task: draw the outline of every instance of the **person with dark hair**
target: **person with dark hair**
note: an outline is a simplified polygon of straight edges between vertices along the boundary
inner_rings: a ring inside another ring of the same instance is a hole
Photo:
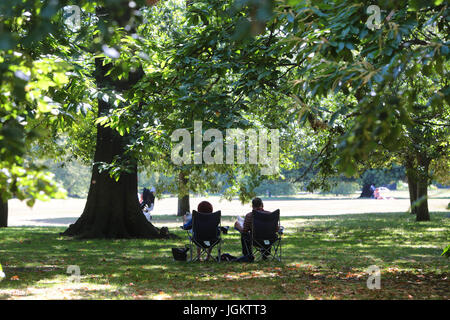
[[[252,242],[251,231],[253,220],[253,211],[264,212],[262,213],[270,214],[271,212],[264,210],[263,201],[259,198],[254,198],[252,201],[252,212],[247,213],[242,223],[238,220],[235,224],[235,229],[241,233],[241,240],[242,250],[243,256],[248,258],[247,261],[253,261],[254,259],[252,249]]]
[[[213,208],[212,204],[207,201],[203,201],[198,204],[197,211],[200,213],[213,213]],[[191,230],[192,228],[192,214],[187,214],[183,217],[184,223],[182,229],[187,230]],[[207,256],[206,260],[207,262],[210,258],[212,248],[209,248],[207,252]],[[197,247],[197,258],[200,259],[201,249],[200,247]]]
[[[197,211],[201,213],[212,213],[213,211],[213,206],[207,201],[203,201],[198,204]],[[183,216],[184,223],[183,225],[183,229],[188,230],[192,229],[192,213],[191,215],[190,213]]]
[[[264,210],[264,206],[262,200],[259,198],[254,198],[252,201],[252,211],[247,214],[246,215],[244,220],[242,224],[237,221],[235,224],[235,228],[242,234],[246,234],[250,232],[251,231],[253,212],[253,210],[265,212],[269,213],[271,213]]]
[[[142,198],[142,202],[140,203],[140,207],[149,222],[151,219],[150,212],[152,211],[154,207],[155,197],[154,192],[155,194],[155,189],[153,186],[150,190],[146,188],[143,189]]]

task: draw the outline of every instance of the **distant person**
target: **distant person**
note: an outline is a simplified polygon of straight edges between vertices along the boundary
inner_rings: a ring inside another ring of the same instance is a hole
[[[150,190],[146,188],[143,189],[142,198],[142,200],[140,204],[141,209],[146,217],[149,222],[151,218],[150,212],[154,209],[155,196],[154,194],[156,190],[153,186]]]
[[[384,198],[381,193],[381,192],[380,188],[376,188],[374,191],[374,198],[378,200],[383,200]]]
[[[141,209],[143,209],[146,205],[151,209],[149,210],[153,210],[154,203],[155,201],[155,197],[154,192],[155,194],[155,188],[153,187],[150,189],[144,188],[143,191],[141,198],[142,199],[141,204]]]
[[[374,193],[374,197],[379,200],[390,200],[394,199],[394,198],[390,196],[390,191],[388,188],[384,187],[379,187],[381,188],[376,188],[375,192]]]

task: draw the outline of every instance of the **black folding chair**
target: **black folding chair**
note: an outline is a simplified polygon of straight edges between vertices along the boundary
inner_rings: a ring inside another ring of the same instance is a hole
[[[271,213],[266,213],[254,210],[253,213],[253,221],[251,234],[253,247],[253,253],[256,261],[263,259],[267,260],[270,256],[273,260],[277,260],[281,262],[282,256],[282,252],[281,241],[282,231],[280,231],[280,210],[278,209]]]
[[[211,255],[216,261],[220,262],[221,252],[221,210],[213,213],[201,213],[193,210],[192,217],[192,234],[188,234],[190,241],[190,261],[195,261],[209,252],[207,251],[217,246],[218,252],[217,258]],[[199,257],[193,258],[193,244],[194,244],[201,249]]]

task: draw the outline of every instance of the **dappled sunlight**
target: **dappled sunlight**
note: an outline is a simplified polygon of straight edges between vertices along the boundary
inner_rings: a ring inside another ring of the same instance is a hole
[[[445,232],[449,233],[450,236],[450,231],[448,229],[444,228],[428,228],[424,231],[429,232]]]
[[[244,272],[231,272],[219,275],[212,275],[202,274],[197,277],[196,276],[196,280],[202,282],[222,280],[230,281],[261,278],[272,278],[277,276],[279,274],[272,272],[267,271],[269,270],[254,270],[256,271]],[[281,270],[280,268],[277,269]]]
[[[5,294],[9,295],[8,299],[25,299],[30,300],[53,299],[83,299],[89,296],[92,292],[99,291],[112,291],[116,288],[108,284],[104,284],[94,283],[86,281],[86,277],[81,277],[79,282],[71,280],[66,276],[59,274],[37,280],[31,285],[22,285],[20,289],[5,290],[0,288],[0,295]]]

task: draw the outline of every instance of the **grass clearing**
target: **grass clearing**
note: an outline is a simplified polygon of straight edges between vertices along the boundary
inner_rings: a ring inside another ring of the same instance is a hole
[[[176,228],[178,222],[175,216],[161,216],[156,219],[155,224],[168,225],[180,239],[165,240],[75,240],[57,235],[66,228],[52,227],[13,227],[0,229],[0,261],[7,276],[0,284],[0,299],[273,299],[450,299],[449,259],[439,256],[450,239],[450,220],[445,213],[431,213],[432,221],[416,223],[413,216],[403,213],[378,213],[331,216],[293,217],[282,217],[282,224],[287,228],[283,240],[283,262],[266,262],[242,264],[227,262],[219,264],[213,262],[187,263],[174,261],[171,254],[171,247],[181,247],[188,243],[184,232]],[[241,253],[239,234],[231,229],[224,237],[222,251],[237,256]],[[381,290],[369,290],[366,285],[368,275],[365,271],[371,264],[381,268]],[[80,266],[81,276],[79,283],[71,281],[71,275],[66,273],[68,265]],[[222,225],[232,225],[233,217],[223,217]]]

